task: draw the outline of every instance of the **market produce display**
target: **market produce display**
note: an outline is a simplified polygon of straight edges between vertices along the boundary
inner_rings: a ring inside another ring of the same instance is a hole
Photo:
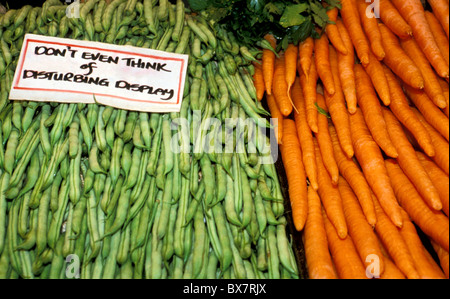
[[[173,4],[168,1],[88,0],[80,6],[80,18],[69,18],[66,14],[67,6],[57,0],[48,0],[40,7],[25,6],[16,10],[8,10],[0,19],[1,52],[0,67],[1,74],[0,219],[0,278],[185,278],[221,278],[258,279],[296,278],[300,275],[290,236],[282,189],[271,153],[269,137],[242,125],[250,120],[264,128],[270,127],[269,114],[256,99],[252,82],[253,69],[252,61],[260,50],[241,47],[232,33],[210,26],[207,20],[190,12],[181,0]],[[9,101],[8,94],[25,33],[94,41],[148,48],[190,55],[188,77],[181,112],[161,114],[122,110],[95,104],[74,104],[21,101]],[[183,148],[179,154],[171,150],[173,139]],[[190,127],[180,126],[174,131],[173,124],[179,124],[186,119]],[[212,118],[220,120],[212,126],[207,122]],[[215,151],[205,151],[207,143]]]
[[[303,232],[303,236],[309,277],[315,279],[365,279],[369,278],[396,279],[449,279],[449,210],[448,212],[449,164],[448,104],[449,98],[448,29],[449,1],[430,1],[425,9],[420,0],[396,1],[383,0],[374,2],[342,0],[340,8],[331,8],[328,13],[332,22],[323,29],[317,29],[319,38],[310,37],[279,51],[278,58],[271,54],[260,58],[261,68],[255,67],[254,81],[260,101],[266,101],[273,117],[278,118],[277,136],[285,165],[294,222],[296,229]],[[379,18],[372,17],[374,4],[379,4]],[[267,35],[266,40],[274,42],[273,36]]]
[[[42,6],[25,5],[0,14],[0,278],[167,279],[449,279],[449,55],[448,0],[329,0],[323,1],[247,0],[81,0],[76,17],[67,14],[67,4],[59,0],[46,0]],[[151,113],[119,109],[98,104],[73,104],[9,100],[9,94],[26,33],[150,49],[190,55],[181,111],[176,113]]]

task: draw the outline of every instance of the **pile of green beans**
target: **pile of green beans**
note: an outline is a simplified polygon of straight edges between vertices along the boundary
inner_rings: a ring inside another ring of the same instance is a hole
[[[0,17],[0,74],[1,78],[0,129],[0,278],[158,279],[299,279],[299,271],[288,229],[287,212],[280,184],[274,163],[263,164],[260,159],[267,156],[259,142],[251,141],[249,129],[239,132],[239,120],[252,119],[263,127],[268,128],[267,113],[256,99],[251,79],[254,59],[261,53],[257,50],[240,47],[233,35],[218,27],[211,26],[203,17],[191,15],[181,0],[173,4],[166,0],[113,0],[109,4],[102,0],[90,0],[80,6],[80,18],[67,18],[65,5],[57,0],[47,0],[42,7],[25,6],[18,10],[10,10]],[[164,114],[130,111],[94,104],[49,103],[25,101],[9,101],[8,94],[25,33],[30,33],[143,47],[190,55],[188,77],[181,112]],[[225,151],[239,136],[245,140],[239,151]],[[202,132],[209,118],[217,118],[221,122]],[[169,148],[175,136],[182,151],[177,153]],[[204,151],[207,142],[222,151]],[[180,124],[186,119],[190,127],[179,125],[175,130],[173,124]],[[228,136],[220,142],[212,136]]]

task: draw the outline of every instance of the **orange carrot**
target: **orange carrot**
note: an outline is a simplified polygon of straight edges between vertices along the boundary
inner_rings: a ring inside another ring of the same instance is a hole
[[[348,31],[355,49],[360,61],[363,65],[367,65],[369,62],[369,55],[370,47],[369,42],[366,37],[360,22],[359,17],[359,13],[355,5],[353,0],[341,0],[342,7],[340,12],[344,24]]]
[[[329,40],[336,50],[344,55],[347,55],[348,51],[348,50],[343,41],[341,37],[338,29],[336,23],[339,13],[339,11],[337,7],[333,8],[329,9],[328,8],[327,13],[330,23],[326,24],[325,31]]]
[[[289,194],[293,220],[295,227],[298,231],[302,231],[304,227],[308,213],[307,208],[307,185],[306,176],[302,160],[302,154],[295,123],[292,119],[284,119],[283,124],[283,139],[281,147],[281,151],[289,187]]]
[[[442,268],[445,274],[447,279],[449,279],[449,252],[445,250],[435,242],[431,241],[432,245],[434,249],[437,254],[440,261],[441,268]]]
[[[441,200],[443,205],[443,212],[449,217],[449,190],[450,186],[449,181],[449,176],[441,169],[428,157],[424,154],[420,152],[416,152],[418,158],[427,172],[434,185],[437,189]]]
[[[355,70],[358,102],[360,109],[364,116],[364,119],[374,139],[381,149],[389,156],[394,158],[398,157],[398,153],[388,133],[386,123],[383,116],[380,102],[377,96],[370,78],[367,73],[361,65],[355,65]]]
[[[266,91],[269,95],[272,94],[273,77],[275,66],[275,62],[276,56],[274,52],[270,50],[266,49],[263,49],[262,60],[262,67],[263,71],[266,90]],[[273,49],[276,49],[277,43],[276,38],[271,34],[267,34],[264,38],[270,43]]]
[[[449,247],[449,222],[447,217],[441,212],[430,209],[417,191],[415,187],[404,173],[396,161],[392,159],[387,159],[385,162],[387,170],[398,200],[402,207],[408,214],[417,226],[428,236],[446,249],[447,251]],[[377,221],[381,221],[378,217]]]
[[[305,100],[306,114],[307,121],[310,128],[316,134],[318,130],[318,124],[317,126],[318,118],[318,113],[317,109],[315,105],[317,100],[317,87],[318,77],[315,65],[315,63],[312,63],[308,77],[303,74],[300,74],[300,81]]]
[[[329,174],[332,182],[334,185],[338,185],[339,175],[339,171],[337,163],[334,156],[334,152],[330,134],[328,127],[329,127],[329,121],[327,116],[319,112],[318,123],[319,129],[316,137],[322,157],[323,163]],[[323,112],[328,114],[328,109],[326,105],[324,97],[318,92],[317,102],[318,106],[323,110]]]
[[[393,74],[389,68],[383,65],[384,70],[387,78],[392,99],[390,107],[391,110],[400,122],[408,129],[418,142],[418,143],[425,153],[431,157],[435,155],[435,150],[432,142],[431,137],[411,108],[398,78]]]
[[[314,139],[315,146],[318,175],[318,183],[319,187],[318,192],[325,210],[331,222],[336,229],[338,234],[341,239],[345,239],[348,235],[348,230],[343,210],[342,201],[339,191],[337,186],[332,184],[331,178],[326,169],[323,162],[323,158],[320,152],[319,146],[317,141],[318,140]]]
[[[442,27],[445,31],[448,39],[449,37],[449,2],[445,0],[429,0],[428,3],[430,4],[434,14],[439,21]]]
[[[338,279],[337,274],[334,267],[328,247],[328,242],[322,212],[322,205],[318,194],[313,188],[309,187],[308,190],[308,215],[304,230],[304,243],[306,263],[308,268],[309,279]]]
[[[330,44],[330,64],[335,84],[336,90],[335,94],[331,95],[325,91],[324,93],[326,105],[327,106],[332,120],[336,127],[337,132],[342,148],[348,157],[354,157],[354,152],[351,137],[350,123],[349,120],[348,111],[346,107],[345,97],[342,89],[341,84],[339,73],[339,65],[338,56],[336,51]]]
[[[435,271],[443,273],[444,277],[447,278],[448,278],[444,271],[443,270],[440,265],[440,262],[438,258],[437,260],[430,254],[431,248],[430,251],[426,250],[425,249],[424,253],[428,259],[431,266],[435,268]],[[432,241],[431,239],[431,243],[433,243]]]
[[[401,42],[401,46],[409,56],[416,64],[421,72],[424,79],[424,90],[426,93],[435,104],[442,109],[446,107],[447,103],[444,97],[442,88],[433,69],[425,56],[414,39],[410,38],[411,39],[403,40]]]
[[[282,115],[286,117],[290,115],[293,110],[293,106],[290,97],[288,93],[288,87],[286,79],[286,66],[285,62],[284,53],[281,53],[279,58],[275,59],[275,68],[273,76],[273,84],[272,88],[273,94],[280,111]]]
[[[309,76],[309,71],[313,60],[314,46],[314,39],[310,36],[303,41],[299,43],[299,63],[300,67],[298,69],[298,73],[301,74],[303,73],[305,76]]]
[[[375,229],[381,241],[389,254],[397,266],[408,279],[419,279],[420,277],[414,265],[413,259],[406,243],[398,229],[390,220],[381,206],[377,198],[374,195],[374,202],[377,215],[377,224]]]
[[[323,211],[323,217],[329,245],[329,249],[336,268],[336,270],[340,279],[368,279],[364,266],[357,252],[354,244],[350,236],[344,239],[340,238],[335,228],[328,217],[325,211]]]
[[[364,264],[366,269],[371,265],[372,261],[369,259],[370,255],[375,255],[381,258],[382,253],[376,236],[371,226],[367,221],[356,197],[356,196],[346,180],[342,177],[340,177],[338,186],[343,203],[345,217],[348,224],[349,232],[362,261]],[[378,274],[382,274],[384,271],[384,264],[382,259],[380,259],[379,270]]]
[[[317,73],[323,84],[328,93],[332,95],[335,93],[335,84],[331,73],[331,69],[329,57],[329,42],[327,36],[323,34],[317,39],[315,39],[315,62]]]
[[[447,140],[432,126],[428,123],[424,117],[418,110],[414,108],[413,111],[419,119],[426,129],[430,135],[434,146],[436,150],[436,154],[432,158],[439,167],[448,175],[449,173],[449,144]]]
[[[380,23],[379,25],[380,31],[382,35],[382,40],[386,50],[386,55],[383,61],[394,73],[402,79],[402,81],[411,86],[418,89],[424,89],[424,80],[422,75],[419,69],[415,64],[413,60],[409,57],[401,47],[398,38],[392,33],[388,27]]]
[[[436,42],[445,61],[449,64],[449,41],[447,36],[439,21],[433,13],[429,11],[425,11],[425,16],[432,32]]]
[[[264,81],[264,77],[263,73],[262,66],[260,63],[253,63],[253,64],[255,72],[254,71],[253,79],[254,85],[256,89],[256,93],[258,101],[262,101],[263,98],[266,90]]]
[[[405,85],[404,88],[409,98],[414,104],[417,108],[422,114],[429,124],[433,126],[448,142],[449,140],[449,119],[445,115],[432,101],[424,91],[417,90]]]
[[[379,199],[382,206],[391,220],[396,226],[401,227],[402,225],[402,219],[400,211],[400,207],[398,203],[388,175],[381,150],[373,138],[365,122],[361,111],[358,109],[356,113],[350,116],[353,141],[355,151],[355,155],[372,190]]]
[[[408,38],[412,36],[412,29],[409,25],[403,18],[398,11],[393,5],[390,0],[380,0],[380,17],[382,22],[396,35],[401,38]]]
[[[338,64],[340,80],[342,86],[342,90],[345,96],[345,99],[347,103],[347,108],[350,113],[355,113],[357,105],[356,90],[355,76],[354,71],[355,58],[354,47],[351,39],[349,34],[342,21],[343,20],[337,19],[336,23],[342,39],[346,46],[348,50],[348,54],[344,55],[338,52]]]
[[[331,138],[333,143],[334,154],[341,174],[352,188],[359,201],[368,223],[373,227],[376,223],[376,219],[370,186],[369,186],[363,173],[355,161],[351,158],[346,157],[339,143],[335,127],[330,123],[329,129]]]
[[[443,91],[443,94],[447,104],[446,108],[443,109],[444,114],[449,118],[449,114],[450,106],[449,100],[450,94],[449,85],[446,81],[441,78],[438,78],[440,84]]]
[[[295,82],[291,91],[291,96],[298,111],[294,113],[294,118],[297,128],[298,136],[302,151],[302,160],[305,167],[305,171],[310,184],[314,190],[318,191],[317,174],[317,168],[316,163],[315,150],[312,132],[307,122],[306,115],[306,110],[305,101],[302,90],[300,84],[300,80],[298,77]]]
[[[444,78],[449,78],[449,66],[445,61],[436,43],[433,35],[425,17],[425,14],[423,6],[420,0],[412,0],[408,1],[400,0],[392,0],[392,2],[406,21],[411,27],[415,38],[421,49],[424,49],[424,53],[439,75]]]
[[[356,5],[359,12],[361,23],[363,27],[365,33],[369,41],[373,54],[377,59],[381,61],[386,55],[384,47],[381,40],[381,34],[378,27],[378,21],[376,18],[368,17],[367,14],[368,4],[364,1],[356,0]],[[369,58],[370,63],[373,58]]]
[[[385,73],[384,74],[383,64],[374,57],[371,51],[369,57],[371,57],[370,62],[365,68],[366,71],[369,76],[374,87],[377,93],[384,105],[389,106],[391,102],[391,97],[389,87]]]
[[[277,125],[275,129],[275,135],[277,139],[278,145],[282,144],[283,123],[284,116],[281,113],[278,107],[275,99],[273,95],[267,95],[266,98],[269,110],[271,114],[271,117],[277,120]]]
[[[445,279],[444,273],[440,270],[438,271],[429,260],[427,255],[425,252],[426,250],[420,238],[414,225],[404,210],[403,212],[404,226],[399,230],[405,242],[408,247],[410,252],[416,269],[419,274],[421,279]]]
[[[290,91],[292,86],[294,83],[297,76],[297,69],[298,51],[298,47],[295,45],[291,43],[286,50],[284,54],[285,58],[285,65],[286,75],[285,73],[286,80],[288,87],[288,95],[290,95]]]
[[[434,185],[425,169],[417,157],[414,147],[412,146],[403,130],[400,122],[398,121],[390,110],[383,108],[383,114],[386,121],[389,133],[394,144],[399,154],[397,161],[404,172],[416,187],[419,193],[431,208],[438,210],[442,210],[442,204],[438,191]]]
[[[378,241],[382,252],[382,257],[385,266],[385,270],[383,274],[381,275],[380,279],[388,279],[392,280],[395,279],[399,280],[402,279],[406,279],[405,275],[402,272],[392,260],[391,258],[384,247],[380,239],[377,234]]]

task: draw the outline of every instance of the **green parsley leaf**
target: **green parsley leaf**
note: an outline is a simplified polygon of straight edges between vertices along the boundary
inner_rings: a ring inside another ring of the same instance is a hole
[[[301,14],[309,9],[309,5],[305,3],[301,4],[291,5],[286,7],[282,16],[280,20],[280,24],[285,28],[302,25],[301,24],[306,21],[306,17]]]

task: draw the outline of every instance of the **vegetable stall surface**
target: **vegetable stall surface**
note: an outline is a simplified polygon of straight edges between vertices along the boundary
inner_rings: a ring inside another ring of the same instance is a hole
[[[242,48],[232,33],[220,27],[213,27],[206,18],[191,13],[183,1],[162,1],[90,0],[80,4],[80,18],[67,18],[65,5],[57,0],[48,0],[40,7],[25,6],[0,15],[1,50],[0,55],[1,92],[0,109],[0,278],[67,278],[66,261],[67,256],[78,257],[80,278],[122,278],[249,279],[296,278],[305,277],[297,253],[301,240],[292,238],[286,197],[270,147],[269,134],[259,134],[261,129],[270,131],[269,114],[258,99],[252,81],[254,56],[261,52],[256,47]],[[95,41],[155,49],[191,55],[182,109],[179,113],[161,114],[121,110],[95,104],[36,103],[28,101],[9,101],[8,94],[25,33]],[[179,153],[171,148],[175,143],[181,147]]]
[[[281,151],[286,170],[298,164],[305,170],[287,171],[288,181],[294,181],[306,174],[307,186],[297,182],[288,184],[291,200],[307,188],[306,207],[296,198],[292,203],[292,213],[299,222],[304,243],[307,270],[311,279],[360,279],[370,278],[393,279],[448,279],[449,228],[448,207],[449,164],[448,111],[448,34],[448,1],[430,1],[425,8],[420,0],[397,1],[380,0],[380,19],[370,19],[372,1],[341,1],[337,16],[328,11],[335,22],[317,30],[321,35],[308,38],[292,45],[298,47],[297,78],[290,92],[294,107],[289,115],[281,115],[278,108],[287,101],[277,96],[281,91],[271,97],[266,89],[266,101],[281,125],[275,128],[277,136],[283,136],[280,145],[292,148],[294,136],[298,134],[296,154],[292,149]],[[276,53],[282,58],[289,47],[283,47]],[[269,74],[263,72],[263,76],[272,78],[276,70]]]

